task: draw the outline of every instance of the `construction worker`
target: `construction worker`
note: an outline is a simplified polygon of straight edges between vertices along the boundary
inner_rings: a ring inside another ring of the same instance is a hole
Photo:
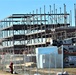
[[[10,66],[10,71],[12,75],[13,73],[13,63],[11,61],[9,68]]]

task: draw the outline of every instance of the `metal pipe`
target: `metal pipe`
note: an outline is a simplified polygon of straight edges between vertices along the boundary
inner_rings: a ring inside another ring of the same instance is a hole
[[[55,13],[55,3],[54,5],[54,15]],[[56,23],[55,20],[55,14],[54,17],[54,23]]]
[[[41,22],[40,21],[41,26],[40,29],[41,27],[41,31],[43,26],[42,19],[42,15],[40,15],[40,18]],[[43,42],[42,32],[41,35],[41,42]],[[40,14],[41,14],[41,7],[40,9]]]
[[[51,13],[51,4],[50,6],[50,15]]]
[[[47,41],[46,36],[46,17],[45,8],[45,4],[44,7],[44,16],[45,24],[44,22],[45,26],[44,25],[45,29],[45,48],[46,46],[46,39]]]
[[[72,27],[72,11],[70,9],[70,22],[69,22]]]
[[[58,16],[60,17],[59,23],[61,23],[61,18],[62,20],[61,16],[62,15]],[[60,13],[61,15],[61,6],[60,8]]]
[[[57,15],[55,17],[56,25],[58,21],[57,22],[58,17],[57,19],[58,16]],[[56,10],[56,14],[57,14],[57,9]]]
[[[66,14],[66,5],[64,3],[64,23],[66,27],[66,19],[67,21]]]
[[[40,16],[40,25],[42,22],[42,15],[41,15]],[[41,14],[41,8],[40,6],[40,14]]]
[[[51,5],[49,6],[50,8],[50,14],[49,12],[50,16],[50,20],[51,20]],[[49,22],[53,23],[52,22],[52,21]]]
[[[74,8],[75,20],[75,27],[76,25],[76,4],[74,4]]]

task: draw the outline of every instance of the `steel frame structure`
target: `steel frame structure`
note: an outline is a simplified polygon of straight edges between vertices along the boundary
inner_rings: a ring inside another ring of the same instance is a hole
[[[54,10],[51,10],[51,5],[48,7],[50,7],[50,11],[46,13],[46,9],[45,11],[46,8],[44,4],[44,11],[42,12],[41,7],[39,11],[41,12],[39,13],[37,8],[36,10],[36,14],[33,10],[32,14],[31,12],[28,14],[12,14],[12,15],[8,17],[3,20],[0,21],[0,29],[2,36],[2,42],[4,49],[3,47],[3,52],[6,53],[8,52],[17,54],[21,53],[19,54],[23,53],[23,51],[26,53],[35,53],[35,48],[38,47],[44,47],[49,46],[50,42],[50,38],[55,39],[60,39],[59,36],[63,37],[61,39],[67,38],[68,30],[70,33],[70,28],[69,27],[71,23],[71,18],[69,17],[71,17],[70,13],[67,13],[66,10],[66,6],[64,3],[64,10],[63,14],[61,11],[61,7],[59,13],[55,7],[55,3],[54,5]],[[72,31],[71,32],[75,32],[76,28],[72,28]]]

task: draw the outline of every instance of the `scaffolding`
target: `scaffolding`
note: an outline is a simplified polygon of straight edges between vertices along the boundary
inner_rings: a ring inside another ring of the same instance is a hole
[[[59,12],[56,8],[54,3],[54,9],[53,11],[50,4],[49,9],[51,11],[46,12],[45,8],[46,9],[45,4],[44,6],[44,10],[43,12],[41,8],[38,10],[37,8],[35,13],[35,11],[34,11],[27,14],[13,14],[9,16],[3,20],[0,21],[0,45],[2,45],[2,47],[0,51],[0,60],[1,58],[0,62],[2,63],[0,63],[3,68],[5,68],[7,64],[8,68],[9,68],[10,61],[11,62],[15,63],[14,64],[14,68],[19,72],[20,70],[18,69],[20,69],[25,72],[26,70],[29,71],[30,75],[32,73],[32,69],[33,69],[37,70],[37,72],[42,70],[44,74],[44,70],[48,70],[48,67],[47,69],[43,68],[45,69],[40,69],[38,70],[37,64],[36,60],[35,49],[38,47],[46,47],[51,45],[51,40],[55,40],[59,39],[60,40],[64,40],[66,38],[76,37],[76,27],[70,25],[72,25],[72,19],[71,10],[69,14],[66,10],[66,6],[64,3],[64,9],[63,13],[60,6],[59,10]],[[50,73],[50,67],[48,73],[45,74],[48,74]],[[65,56],[67,55],[64,52]],[[51,54],[47,55],[50,56],[51,56]],[[51,60],[49,59],[45,58],[48,60]],[[35,70],[34,74],[36,72]],[[48,65],[49,66],[50,62]]]
[[[3,20],[0,21],[0,29],[2,37],[2,41],[3,49],[2,51],[4,54],[10,52],[8,53],[21,54],[24,52],[27,53],[35,53],[35,48],[38,47],[44,47],[49,46],[51,37],[53,39],[61,38],[59,36],[60,34],[62,38],[61,39],[67,38],[66,33],[67,35],[66,31],[67,31],[67,27],[71,26],[69,25],[71,24],[70,17],[71,16],[69,12],[68,14],[66,10],[66,6],[64,3],[64,11],[63,13],[61,10],[61,6],[59,10],[61,11],[59,11],[58,12],[55,6],[55,3],[54,6],[54,10],[51,9],[51,4],[49,7],[50,11],[48,12],[47,13],[45,9],[46,9],[45,4],[44,6],[44,10],[43,12],[41,8],[40,8],[39,12],[37,8],[36,10],[36,14],[33,10],[32,14],[31,12],[28,14],[13,14],[9,16]],[[76,31],[74,30],[76,29],[72,28],[73,31]],[[69,31],[70,29],[68,27],[68,29]],[[65,34],[64,36],[63,38],[63,34]]]

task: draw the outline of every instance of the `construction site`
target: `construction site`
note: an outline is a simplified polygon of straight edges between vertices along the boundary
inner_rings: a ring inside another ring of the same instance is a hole
[[[40,10],[36,9],[36,11],[31,12],[27,14],[13,14],[7,17],[2,20],[0,20],[0,65],[3,67],[0,67],[4,70],[8,70],[10,62],[13,62],[14,64],[14,68],[15,70],[20,69],[17,72],[25,70],[25,71],[27,70],[31,70],[31,71],[28,71],[31,73],[32,69],[32,68],[36,68],[37,70],[36,70],[38,73],[38,69],[41,70],[44,69],[48,70],[48,73],[44,74],[46,75],[50,73],[49,70],[50,67],[43,66],[42,69],[40,68],[42,67],[37,68],[39,64],[37,64],[36,49],[39,48],[45,48],[43,49],[50,47],[54,46],[58,47],[55,49],[59,49],[62,44],[63,46],[63,54],[59,53],[61,54],[58,56],[61,57],[59,61],[61,61],[60,63],[62,63],[61,66],[58,67],[63,68],[70,68],[76,68],[76,35],[76,5],[74,5],[75,17],[75,26],[72,25],[72,11],[68,12],[65,4],[63,5],[64,9],[63,13],[61,7],[57,10],[57,9],[54,3],[53,8],[54,8],[53,11],[51,5],[49,6],[49,10],[47,13],[46,8],[45,4],[42,12],[41,7]],[[49,64],[51,64],[50,62],[49,55],[45,55],[46,59],[48,58],[49,62]],[[57,65],[56,65],[51,68],[57,68]],[[40,72],[40,71],[39,72],[40,74],[41,75],[45,75],[41,73]],[[55,75],[57,73],[55,73],[51,75]],[[53,62],[56,62],[57,64],[57,60]],[[57,43],[57,41],[59,42],[61,43]],[[62,61],[60,60],[62,59],[64,60]],[[74,74],[70,74],[68,75],[72,75]],[[63,59],[62,56],[62,54],[63,55]],[[39,56],[40,58],[42,57],[40,56]],[[52,55],[53,57],[53,52]],[[31,65],[33,66],[28,66]],[[44,50],[43,52],[45,52]],[[63,42],[60,42],[61,41]],[[42,56],[43,58],[43,55]]]

